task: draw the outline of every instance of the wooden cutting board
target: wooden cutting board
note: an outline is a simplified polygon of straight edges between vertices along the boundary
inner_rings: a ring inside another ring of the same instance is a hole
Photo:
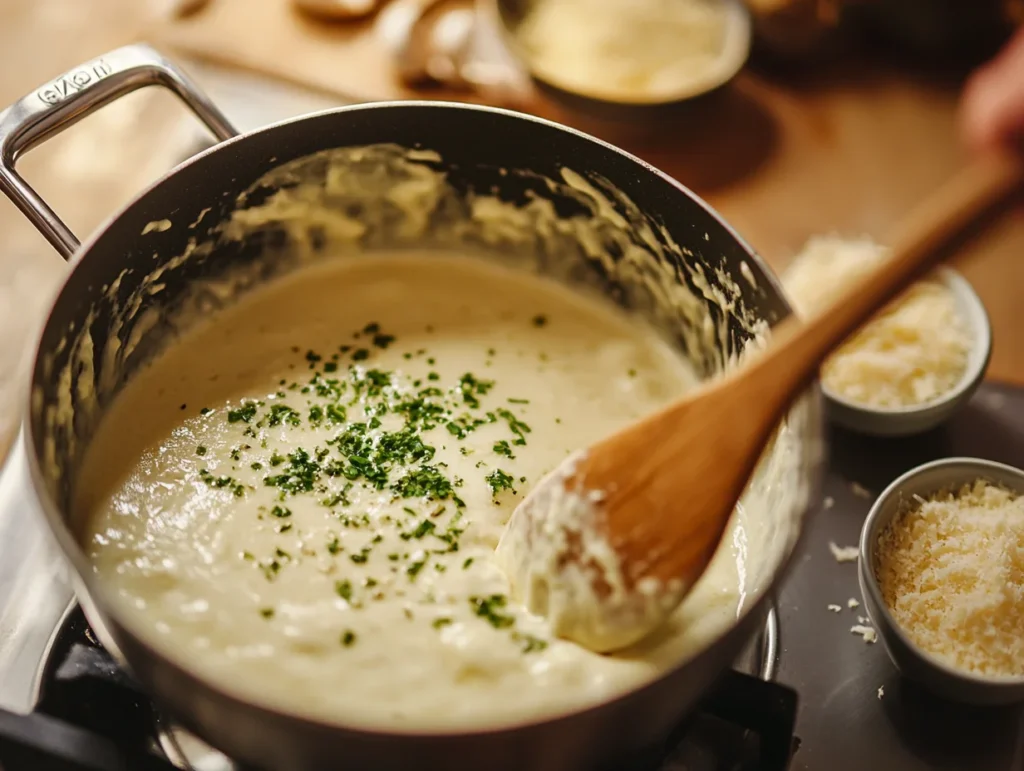
[[[158,44],[165,44],[190,55],[222,64],[240,67],[331,93],[346,101],[370,101],[422,97],[421,93],[404,88],[394,76],[389,56],[374,32],[373,21],[327,23],[313,20],[293,10],[288,0],[212,0],[206,7],[186,18],[168,19],[151,31],[150,38]],[[472,100],[471,95],[434,92],[433,97],[466,100]]]

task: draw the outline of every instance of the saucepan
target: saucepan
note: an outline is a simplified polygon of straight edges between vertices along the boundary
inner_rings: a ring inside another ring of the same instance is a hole
[[[296,181],[290,173],[277,173],[299,159],[308,174],[358,180],[339,198],[319,198],[319,206],[346,206],[349,216],[366,217],[365,226],[344,245],[368,253],[396,246],[456,246],[484,253],[535,252],[539,266],[569,265],[559,279],[594,286],[615,302],[660,322],[706,378],[735,361],[759,334],[791,312],[779,284],[759,257],[711,208],[683,186],[635,157],[577,131],[519,113],[473,106],[423,102],[378,103],[334,109],[240,135],[183,72],[149,46],[135,45],[110,52],[51,81],[0,114],[0,188],[72,266],[41,331],[31,373],[25,438],[33,486],[48,524],[73,571],[77,598],[104,645],[153,697],[160,710],[247,767],[299,771],[329,767],[392,769],[584,769],[621,766],[637,751],[663,741],[752,638],[771,593],[790,562],[816,489],[822,457],[822,424],[817,392],[812,389],[796,402],[785,423],[789,443],[775,478],[762,488],[764,529],[745,547],[756,555],[746,578],[747,602],[698,653],[629,692],[584,710],[482,730],[431,732],[364,728],[289,712],[209,681],[176,651],[166,649],[120,605],[98,577],[76,537],[73,495],[83,454],[118,393],[179,334],[175,315],[186,305],[211,318],[254,287],[304,266],[289,260],[291,235],[271,219],[247,229],[238,214]],[[106,103],[148,84],[170,88],[205,124],[220,143],[178,166],[112,217],[82,244],[14,169],[17,157]],[[406,161],[442,180],[443,195],[408,222],[385,205],[409,179],[382,161],[404,153]],[[547,200],[548,222],[511,218],[497,235],[479,229],[473,199],[483,193],[495,206]],[[210,279],[235,271],[244,276],[233,293],[212,292]],[[305,240],[317,253],[332,251],[330,230]],[[594,260],[583,255],[609,233],[615,236]],[[566,191],[567,168],[587,184]],[[601,207],[579,190],[606,190]],[[682,292],[692,303],[673,302]]]

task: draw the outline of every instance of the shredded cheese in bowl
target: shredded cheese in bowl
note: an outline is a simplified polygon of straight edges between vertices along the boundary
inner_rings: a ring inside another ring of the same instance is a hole
[[[883,599],[895,621],[919,648],[958,670],[981,676],[1024,677],[1024,496],[979,479],[956,490],[943,491],[924,500],[918,499],[898,513],[878,535],[876,575]]]
[[[719,76],[729,43],[730,6],[723,0],[546,0],[534,3],[515,33],[537,75],[559,87],[613,101],[643,102],[673,99],[700,89]]]
[[[972,341],[969,326],[957,306],[957,299],[949,287],[934,278],[917,283],[900,298],[875,316],[826,361],[821,371],[821,384],[832,395],[866,407],[888,410],[920,406],[934,402],[957,387],[967,370]],[[886,258],[886,249],[866,239],[847,241],[832,236],[811,239],[784,275],[784,283],[798,312],[804,314],[814,313],[833,302],[840,293]]]

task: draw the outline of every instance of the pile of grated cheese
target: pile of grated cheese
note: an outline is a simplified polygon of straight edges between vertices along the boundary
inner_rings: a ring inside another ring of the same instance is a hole
[[[877,576],[884,600],[898,624],[919,647],[958,669],[982,675],[1024,676],[1024,497],[979,479],[955,492],[946,491],[904,509],[880,535]]]
[[[921,405],[935,400],[955,387],[966,372],[971,343],[968,325],[958,310],[953,293],[939,281],[925,280],[918,283],[849,339],[824,365],[821,372],[821,383],[832,393],[859,404],[877,408],[897,408]],[[783,282],[797,312],[803,315],[812,313],[828,305],[854,281],[863,276],[887,256],[884,248],[867,239],[847,240],[832,236],[812,238],[787,270]]]
[[[729,7],[718,0],[548,0],[531,5],[516,35],[528,53],[532,66],[543,78],[568,89],[613,100],[640,101],[677,97],[679,93],[701,85],[716,68],[727,42]]]

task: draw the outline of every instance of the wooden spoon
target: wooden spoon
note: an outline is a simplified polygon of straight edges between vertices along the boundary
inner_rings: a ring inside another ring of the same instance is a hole
[[[1016,158],[994,155],[979,159],[919,206],[890,240],[890,257],[826,308],[803,321],[792,316],[777,327],[768,346],[742,366],[709,383],[662,410],[575,454],[539,483],[515,510],[496,551],[517,596],[531,611],[548,616],[555,633],[598,651],[611,651],[636,642],[660,625],[704,572],[717,549],[731,515],[765,447],[791,402],[814,378],[820,365],[845,339],[950,252],[951,243],[1007,199],[1024,178],[1024,168]]]

